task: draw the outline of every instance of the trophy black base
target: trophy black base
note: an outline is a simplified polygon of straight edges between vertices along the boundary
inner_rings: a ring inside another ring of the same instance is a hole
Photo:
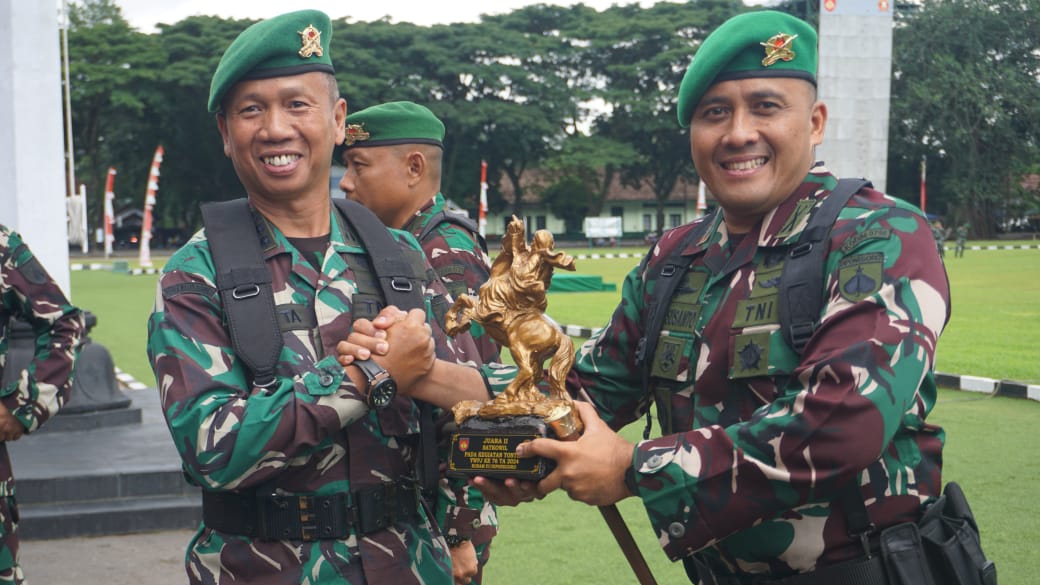
[[[532,415],[509,416],[493,419],[483,419],[475,416],[463,422],[458,431],[451,436],[450,455],[448,463],[447,475],[454,477],[469,477],[480,476],[497,479],[512,478],[537,481],[549,474],[556,465],[552,460],[543,457],[519,458],[515,453],[517,446],[526,441],[544,437],[555,438],[555,434],[541,417]]]

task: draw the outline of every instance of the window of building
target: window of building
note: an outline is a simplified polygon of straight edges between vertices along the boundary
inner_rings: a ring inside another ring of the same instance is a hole
[[[644,213],[643,216],[643,230],[648,232],[653,230],[653,223],[652,214]]]
[[[682,218],[681,214],[677,213],[673,213],[669,215],[669,226],[673,228],[680,226],[682,222]]]

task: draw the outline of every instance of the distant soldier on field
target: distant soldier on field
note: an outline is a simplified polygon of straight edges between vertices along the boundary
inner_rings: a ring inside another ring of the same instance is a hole
[[[940,258],[944,258],[946,231],[943,226],[941,221],[935,220],[932,225],[932,232],[936,242],[937,248]]]
[[[956,228],[955,234],[956,238],[955,251],[955,257],[963,257],[966,240],[970,224],[965,223]]]

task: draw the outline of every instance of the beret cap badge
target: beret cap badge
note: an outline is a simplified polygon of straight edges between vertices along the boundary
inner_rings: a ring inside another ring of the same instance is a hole
[[[346,128],[345,146],[350,146],[357,142],[368,140],[371,134],[363,129],[363,124],[348,124]]]
[[[759,43],[765,48],[765,57],[762,61],[762,67],[768,67],[776,63],[781,60],[786,61],[792,61],[795,57],[795,52],[790,48],[793,41],[799,36],[782,33],[778,33],[763,43]]]
[[[313,56],[322,57],[323,51],[320,40],[321,32],[312,25],[308,25],[304,30],[297,32],[301,37],[301,48],[298,53],[301,58],[309,58]]]

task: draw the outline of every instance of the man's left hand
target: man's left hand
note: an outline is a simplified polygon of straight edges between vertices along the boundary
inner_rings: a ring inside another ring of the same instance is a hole
[[[25,431],[25,426],[11,413],[7,407],[0,403],[0,441],[6,442],[18,440],[22,436]]]
[[[478,564],[476,550],[471,541],[465,541],[455,546],[449,548],[452,564],[452,570],[455,585],[469,585],[477,574],[478,570]]]
[[[541,438],[521,444],[516,450],[520,457],[542,456],[555,460],[557,465],[554,471],[537,484],[538,491],[542,496],[557,489],[563,489],[573,499],[592,505],[602,506],[612,504],[631,495],[624,482],[624,473],[631,466],[634,445],[610,429],[599,416],[592,405],[584,402],[575,402],[585,427],[583,435],[576,441],[566,442]]]

